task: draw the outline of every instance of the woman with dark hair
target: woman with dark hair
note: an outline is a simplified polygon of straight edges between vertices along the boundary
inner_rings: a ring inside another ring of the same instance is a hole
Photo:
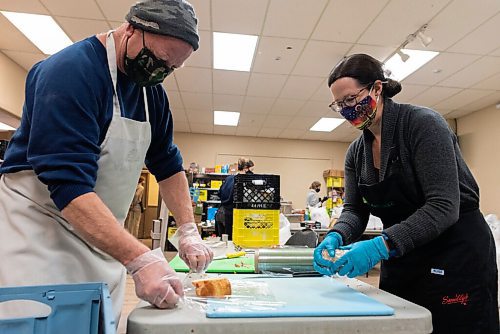
[[[234,204],[233,201],[233,193],[234,189],[235,175],[231,175],[227,177],[219,190],[219,196],[221,199],[221,207],[219,208],[215,218],[216,222],[216,235],[228,234],[228,239],[232,241],[233,213]],[[254,174],[251,170],[254,166],[253,161],[242,157],[238,159],[238,174]]]
[[[440,114],[428,108],[394,102],[391,98],[402,90],[400,83],[385,77],[381,63],[369,55],[357,54],[345,58],[331,71],[328,81],[334,100],[329,106],[362,132],[359,138],[350,145],[345,160],[345,201],[342,213],[334,227],[315,251],[314,260],[316,270],[326,275],[338,274],[353,277],[366,273],[381,260],[380,288],[429,309],[432,313],[434,333],[499,333],[497,274],[494,239],[479,209],[479,188],[461,154],[456,137]],[[366,228],[369,214],[380,217],[384,225],[383,235],[367,241],[355,242]],[[334,257],[336,248],[349,244],[350,251],[334,263],[324,259],[321,254],[324,248]]]

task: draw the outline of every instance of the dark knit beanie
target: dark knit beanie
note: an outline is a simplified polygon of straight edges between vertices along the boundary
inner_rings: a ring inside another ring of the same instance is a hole
[[[187,1],[181,0],[145,0],[137,3],[131,7],[130,11],[126,16],[126,20],[133,26],[146,31],[157,34],[171,36],[182,40],[190,44],[196,51],[199,46],[199,37],[197,27],[197,18],[193,8]]]

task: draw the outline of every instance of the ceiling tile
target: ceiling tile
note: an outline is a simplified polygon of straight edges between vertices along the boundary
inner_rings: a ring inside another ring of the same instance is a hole
[[[213,125],[214,122],[213,117],[213,111],[206,110],[192,109],[186,109],[185,112],[189,122],[192,123],[202,123],[209,124]]]
[[[293,129],[288,128],[288,129],[283,130],[278,137],[278,138],[287,139],[297,139],[304,135],[306,131],[305,130],[301,130]]]
[[[184,67],[176,71],[176,78],[178,85],[179,90],[182,91],[204,93],[212,93],[212,70],[203,68]]]
[[[95,20],[75,18],[61,17],[55,17],[55,19],[70,38],[74,42],[76,42],[99,33],[106,32],[111,28],[106,20]]]
[[[307,116],[305,115],[312,116],[319,116],[321,117],[326,114],[331,114],[331,117],[336,117],[334,116],[338,113],[335,113],[329,108],[327,104],[323,102],[313,101],[307,101],[302,107],[300,111],[300,115]]]
[[[324,132],[308,131],[304,133],[300,138],[306,140],[322,140],[325,134]]]
[[[184,109],[184,106],[181,97],[180,93],[175,91],[171,91],[167,92],[167,95],[169,103],[171,109]]]
[[[419,1],[391,1],[368,27],[361,36],[357,43],[371,45],[392,46],[395,48],[401,44],[406,38],[410,34],[416,30],[423,24],[427,22],[437,14],[450,0],[423,0]],[[402,15],[402,13],[412,13],[408,15]]]
[[[248,72],[229,71],[223,70],[213,70],[213,93],[225,94],[244,95],[247,88],[250,75]]]
[[[481,81],[473,86],[473,88],[484,89],[493,89],[500,90],[500,73],[498,73],[486,79]]]
[[[307,40],[277,38],[275,37],[262,37],[259,43],[255,59],[253,65],[253,71],[256,72],[266,73],[287,74],[291,71],[296,63],[298,58],[302,51]]]
[[[42,60],[46,59],[47,56],[41,53],[30,53],[14,51],[1,51],[5,54],[15,62],[26,70],[30,70],[33,65]]]
[[[482,55],[490,53],[500,47],[500,38],[498,38],[498,32],[500,25],[500,14],[498,14],[486,22],[448,49],[451,52],[457,52],[477,54]]]
[[[466,111],[474,111],[481,110],[485,108],[493,106],[499,103],[500,103],[500,92],[497,91],[492,93],[477,100],[469,104],[458,107],[457,110]]]
[[[406,84],[406,82],[402,84],[402,91],[396,95],[393,99],[401,103],[408,103],[410,100],[424,91],[430,88],[430,86]]]
[[[199,49],[192,53],[190,57],[186,60],[185,65],[187,67],[193,67],[212,68],[212,36],[210,31],[199,31],[200,40],[199,42],[200,46]]]
[[[177,124],[177,122],[188,122],[188,119],[185,113],[184,109],[180,108],[171,108],[171,112],[173,117],[174,123],[176,126]]]
[[[198,123],[190,122],[190,127],[192,132],[194,133],[213,134],[213,129],[214,127],[213,122],[209,124],[210,123]]]
[[[360,36],[383,8],[389,0],[379,1],[354,1],[332,0],[327,7],[313,33],[311,38],[317,40],[332,41],[352,43],[356,42]],[[353,13],[355,13],[355,24],[353,24]]]
[[[446,109],[450,110],[457,109],[463,106],[474,102],[490,94],[494,93],[494,91],[483,90],[471,89],[466,89],[456,94],[449,98],[433,106],[434,108],[439,109]]]
[[[260,130],[260,127],[254,127],[242,126],[238,126],[236,131],[236,135],[239,136],[249,136],[253,137],[257,136]]]
[[[293,120],[289,123],[288,128],[290,129],[309,130],[319,119],[319,117],[305,116],[295,116]]]
[[[304,104],[307,100],[287,99],[280,98],[278,99],[277,99],[271,110],[270,114],[275,115],[283,115],[292,116],[296,114]]]
[[[260,131],[258,135],[259,137],[276,138],[280,135],[279,134],[284,130],[281,128],[275,128],[267,127],[263,127]]]
[[[241,112],[242,108],[244,97],[243,95],[229,95],[213,94],[213,104],[214,110],[227,111],[234,111]]]
[[[204,0],[189,0],[188,2],[192,5],[195,11],[195,13],[198,19],[198,29],[201,30],[210,30],[211,28],[211,20],[210,1]]]
[[[251,1],[245,0],[212,0],[212,27],[214,31],[221,32],[228,32],[242,34],[258,35],[262,28],[265,16],[268,0],[255,0]]]
[[[494,56],[500,56],[500,48],[497,49],[489,54],[489,55]]]
[[[105,19],[95,1],[93,0],[81,0],[77,1],[57,0],[39,0],[49,11],[52,15],[59,16],[64,16],[76,18],[81,18],[103,20]]]
[[[441,53],[411,75],[404,79],[404,83],[427,85],[432,84],[432,85],[437,83],[452,75],[466,67],[473,62],[477,60],[480,56],[475,55],[457,54],[444,52],[446,53]]]
[[[247,94],[250,96],[273,97],[277,96],[281,90],[287,78],[286,75],[271,74],[267,74],[253,73],[250,79]]]
[[[351,44],[317,41],[310,41],[307,44],[292,73],[298,75],[317,76],[327,78],[334,65],[338,63],[351,47]]]
[[[176,74],[175,72],[171,75],[167,76],[167,77],[162,84],[164,88],[167,92],[176,91],[178,91],[179,90],[177,84],[176,78]]]
[[[131,6],[138,2],[135,0],[95,0],[103,12],[106,18],[111,21],[121,22],[125,22],[125,16],[129,11]]]
[[[212,104],[212,94],[204,93],[199,93],[181,92],[182,99],[184,103],[185,109],[196,109],[203,110],[210,113],[213,111]]]
[[[310,77],[294,76],[290,76],[283,89],[279,97],[287,98],[304,99],[309,99],[315,92],[324,80],[321,78]]]
[[[249,114],[241,113],[240,116],[239,122],[238,126],[249,127],[259,127],[259,128],[265,124],[266,115],[254,114]]]
[[[306,39],[310,36],[320,16],[324,9],[327,2],[326,0],[305,1],[299,0],[273,0],[270,4],[264,26],[263,35],[268,36],[296,38]]]
[[[214,131],[213,129],[214,134],[225,135],[236,135],[237,126],[226,126],[214,125]]]
[[[310,99],[314,101],[319,101],[324,103],[327,105],[332,102],[332,95],[327,83],[327,80],[324,80],[317,90]]]
[[[438,103],[460,92],[462,89],[458,88],[434,86],[413,98],[409,101],[413,104],[422,106],[429,107]]]
[[[467,67],[444,80],[438,83],[440,86],[459,87],[465,88],[470,87],[474,85],[479,82],[488,78],[494,74],[500,72],[500,57],[493,57],[487,56],[481,58]]]
[[[21,12],[25,13],[40,14],[48,15],[49,13],[45,7],[37,0],[24,0],[20,1],[6,0],[0,0],[0,10],[5,11]]]
[[[275,100],[275,98],[260,97],[246,96],[242,109],[242,112],[247,113],[263,114],[267,114],[271,109]]]
[[[492,15],[500,10],[500,2],[497,0],[482,0],[480,5],[473,1],[467,0],[453,0],[440,13],[429,22],[429,26],[426,33],[434,39],[429,47],[431,50],[441,51],[445,50],[475,29]],[[466,53],[471,53],[469,49]]]
[[[294,116],[290,116],[278,115],[280,116],[274,115],[268,115],[264,123],[264,126],[269,128],[273,128],[282,129],[286,128],[291,121],[293,117]]]
[[[175,121],[174,124],[174,131],[177,132],[191,132],[190,129],[189,125],[187,122]]]
[[[395,51],[395,47],[387,47],[372,45],[359,44],[355,44],[349,51],[349,55],[361,53],[367,54],[382,62],[387,58]]]

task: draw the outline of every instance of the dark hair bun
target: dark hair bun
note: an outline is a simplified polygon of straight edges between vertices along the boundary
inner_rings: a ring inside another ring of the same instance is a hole
[[[397,94],[402,90],[402,86],[398,81],[391,79],[387,78],[386,81],[388,82],[384,84],[384,92],[385,92],[384,96],[390,98],[391,98]]]

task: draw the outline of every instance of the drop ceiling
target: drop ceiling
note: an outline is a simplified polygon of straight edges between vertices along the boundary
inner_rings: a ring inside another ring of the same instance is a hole
[[[331,98],[326,82],[329,71],[344,55],[361,52],[370,54],[382,61],[394,52],[407,36],[425,23],[430,24],[426,33],[434,39],[427,50],[440,51],[439,55],[403,81],[403,91],[394,98],[398,101],[432,107],[447,118],[457,118],[497,103],[500,99],[500,0],[471,1],[467,0],[388,0],[366,1],[329,0],[191,0],[199,17],[200,49],[186,62],[185,67],[168,77],[164,85],[170,100],[176,131],[180,132],[347,142],[352,141],[359,133],[345,123],[330,133],[310,132],[309,128],[322,117],[340,117],[328,109]],[[0,0],[0,10],[52,15],[73,41],[119,26],[134,0]],[[216,70],[212,68],[212,35],[213,31],[259,35],[259,40],[251,71],[243,72]],[[46,57],[0,14],[0,51],[27,70],[36,62]],[[240,122],[237,127],[213,126],[213,110],[241,111]],[[406,47],[425,50],[417,40]]]

